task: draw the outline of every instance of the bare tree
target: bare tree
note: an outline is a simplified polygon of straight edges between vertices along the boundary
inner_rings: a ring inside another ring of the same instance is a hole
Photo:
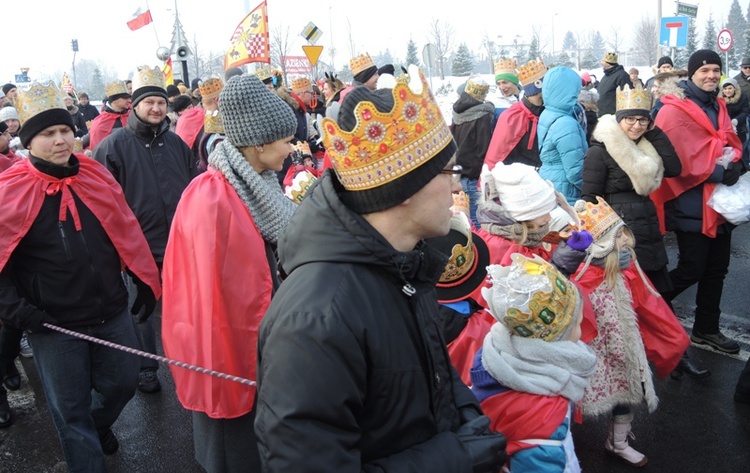
[[[484,36],[481,44],[482,48],[484,48],[486,53],[487,53],[490,71],[488,72],[493,73],[494,61],[496,46],[495,42],[489,37],[489,33],[485,31]]]
[[[444,66],[448,58],[452,51],[455,38],[455,30],[447,23],[442,24],[436,19],[432,21],[428,34],[428,40],[435,47],[436,59],[440,73],[441,80],[445,78],[444,71]]]
[[[192,57],[187,66],[192,70],[191,76],[197,78],[204,78],[216,74],[221,75],[223,71],[224,53],[214,53],[210,51],[206,54],[200,53],[200,45],[197,38],[194,34],[194,38],[192,42]]]
[[[354,38],[350,21],[348,17],[346,18],[347,24],[347,33],[349,50],[350,54],[350,58],[353,58],[358,55],[356,44]]]
[[[623,48],[624,43],[624,39],[620,33],[619,29],[614,26],[611,27],[609,41],[608,39],[607,44],[611,50],[611,52],[619,53],[621,48]]]
[[[650,16],[645,16],[635,25],[634,36],[632,41],[633,47],[633,52],[636,59],[641,62],[645,61],[646,64],[655,64],[657,60],[657,46],[659,38],[659,27],[656,20]]]
[[[285,29],[281,27],[277,27],[272,30],[270,39],[271,53],[271,65],[278,67],[282,72],[284,78],[284,82],[287,83],[287,79],[286,64],[284,60],[284,57],[288,56],[291,49],[290,27],[289,29],[288,25]]]

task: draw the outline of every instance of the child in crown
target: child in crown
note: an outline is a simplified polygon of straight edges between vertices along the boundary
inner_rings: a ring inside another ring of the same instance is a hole
[[[631,434],[632,408],[645,402],[650,413],[656,409],[658,401],[654,388],[649,361],[653,363],[659,377],[665,377],[676,367],[689,343],[687,334],[667,304],[651,286],[637,262],[634,250],[634,237],[626,225],[607,203],[599,197],[597,205],[579,200],[575,205],[582,227],[592,234],[594,241],[587,251],[586,261],[572,278],[588,295],[592,304],[598,333],[588,345],[597,353],[598,362],[595,373],[583,399],[583,416],[610,415],[605,450],[631,466],[642,467],[648,462],[646,456],[629,446],[628,439]]]
[[[509,460],[506,465],[510,472],[580,472],[570,429],[574,404],[581,400],[597,362],[595,353],[580,341],[584,299],[575,286],[551,264],[536,256],[529,258],[516,253],[511,256],[512,264],[508,267],[493,265],[488,268],[493,287],[482,289],[489,311],[499,323],[493,325],[474,361],[471,372],[472,388],[484,412],[491,420],[491,428],[506,435]]]

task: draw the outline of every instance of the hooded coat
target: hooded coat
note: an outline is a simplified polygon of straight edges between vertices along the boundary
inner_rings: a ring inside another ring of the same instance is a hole
[[[458,406],[479,404],[451,366],[438,323],[438,310],[435,285],[446,263],[446,257],[422,243],[410,252],[397,252],[364,218],[348,209],[341,201],[337,189],[342,189],[332,172],[327,171],[306,196],[279,240],[280,264],[290,276],[283,282],[261,324],[258,342],[258,394],[256,424],[261,460],[264,472],[319,471],[387,471],[472,472],[471,459],[466,448],[453,432],[460,425]]]
[[[580,76],[571,69],[564,67],[555,67],[546,73],[542,92],[545,108],[539,119],[538,130],[542,166],[539,171],[540,176],[552,182],[556,190],[562,193],[571,205],[581,196],[583,158],[588,148],[585,131],[574,116],[577,105],[577,99],[581,86]]]
[[[480,101],[464,92],[453,106],[453,119],[452,130],[454,138],[458,146],[456,153],[456,163],[463,167],[462,175],[473,180],[478,180],[492,134],[492,123],[494,107],[491,103]]]

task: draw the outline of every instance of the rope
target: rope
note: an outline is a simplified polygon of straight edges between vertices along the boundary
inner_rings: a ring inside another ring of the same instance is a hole
[[[61,333],[105,346],[139,356],[155,360],[162,363],[175,366],[208,375],[250,386],[255,386],[256,382],[248,379],[205,368],[184,362],[179,361],[139,350],[114,343],[53,325],[44,322],[44,327]]]

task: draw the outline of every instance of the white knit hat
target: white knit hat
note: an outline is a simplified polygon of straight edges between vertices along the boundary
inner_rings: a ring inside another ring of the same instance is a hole
[[[15,108],[11,106],[8,106],[0,108],[0,122],[3,122],[9,119],[14,119],[19,120],[18,114]]]
[[[550,213],[557,205],[557,197],[552,183],[541,178],[534,168],[520,163],[513,163],[509,165],[498,163],[491,171],[502,207],[507,211],[509,216],[519,222],[532,220]]]

